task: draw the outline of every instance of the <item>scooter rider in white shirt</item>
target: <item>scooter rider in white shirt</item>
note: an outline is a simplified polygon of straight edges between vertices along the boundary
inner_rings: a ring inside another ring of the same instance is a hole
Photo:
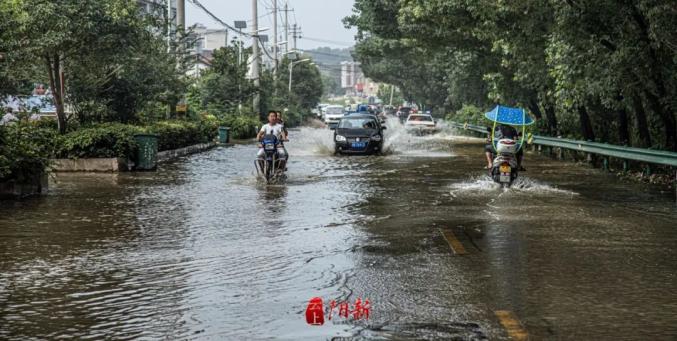
[[[257,139],[260,143],[265,135],[274,135],[278,138],[279,142],[277,151],[279,157],[281,161],[281,169],[285,169],[286,165],[286,161],[287,157],[283,142],[288,140],[286,134],[284,130],[284,126],[278,123],[277,115],[275,111],[270,111],[268,115],[268,123],[262,126],[257,136]],[[259,150],[256,157],[260,160],[263,160],[265,153],[262,145],[259,145]]]

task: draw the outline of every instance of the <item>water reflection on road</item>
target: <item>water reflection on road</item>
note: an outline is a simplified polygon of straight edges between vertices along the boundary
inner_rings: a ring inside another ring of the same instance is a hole
[[[616,340],[621,339],[672,339],[676,337],[677,295],[675,291],[677,260],[676,212],[670,195],[643,185],[621,182],[612,176],[581,166],[528,154],[525,177],[511,190],[498,189],[482,172],[481,141],[455,136],[449,131],[429,137],[410,137],[394,124],[387,129],[386,156],[335,158],[329,130],[305,128],[293,132],[288,148],[292,156],[287,183],[268,187],[256,180],[253,159],[256,148],[252,143],[217,149],[162,165],[158,173],[57,175],[47,196],[20,202],[5,202],[0,209],[0,339],[54,338],[283,339],[328,339],[337,335],[371,339],[508,339],[495,311],[510,310],[534,339]],[[309,299],[314,296],[341,301],[367,297],[373,306],[369,322],[336,319],[318,328],[305,324],[304,312]],[[466,248],[467,255],[455,256],[440,231],[451,231]]]

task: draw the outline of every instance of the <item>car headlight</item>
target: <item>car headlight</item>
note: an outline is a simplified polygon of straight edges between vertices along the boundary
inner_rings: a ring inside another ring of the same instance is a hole
[[[372,142],[373,141],[377,141],[375,142],[381,141],[382,137],[379,135],[375,135],[371,137]]]
[[[340,135],[336,135],[335,140],[337,142],[345,142],[346,140],[346,138],[344,136]]]

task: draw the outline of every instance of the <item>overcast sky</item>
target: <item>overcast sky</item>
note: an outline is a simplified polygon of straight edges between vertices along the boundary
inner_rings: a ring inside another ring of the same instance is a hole
[[[301,27],[304,38],[298,41],[298,49],[310,49],[321,46],[340,47],[347,47],[353,44],[355,31],[344,29],[342,19],[352,13],[353,0],[288,0],[290,7],[296,11],[289,13],[290,26],[296,21]],[[199,0],[208,10],[227,23],[232,25],[234,20],[248,20],[248,25],[251,25],[252,11],[252,2],[248,0]],[[200,9],[189,1],[186,1],[186,18],[188,26],[199,22],[210,28],[221,28],[221,26]],[[272,0],[259,0],[259,27],[271,27],[271,30],[262,34],[272,35]],[[278,5],[282,10],[285,0],[278,0]],[[282,19],[277,19],[281,30],[283,26]]]

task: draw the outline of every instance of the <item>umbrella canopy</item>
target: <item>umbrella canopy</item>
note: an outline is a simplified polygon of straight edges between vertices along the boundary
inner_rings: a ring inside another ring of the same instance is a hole
[[[524,126],[533,124],[534,120],[526,113],[524,109],[518,108],[512,108],[498,105],[491,111],[485,114],[485,116],[488,120],[502,124],[512,125],[519,126]]]

